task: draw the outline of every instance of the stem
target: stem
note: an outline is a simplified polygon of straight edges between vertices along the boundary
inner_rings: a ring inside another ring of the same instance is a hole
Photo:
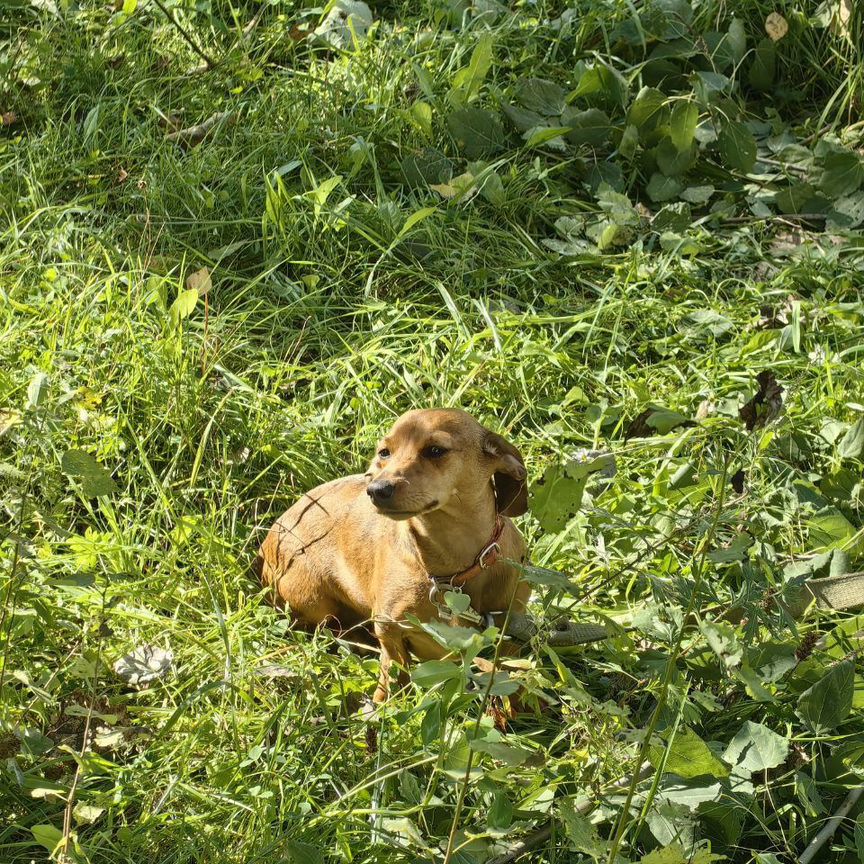
[[[714,517],[703,539],[690,598],[683,619],[682,626],[678,633],[664,671],[660,694],[640,748],[637,764],[641,765],[647,758],[652,738],[667,700],[668,692],[681,653],[681,645],[687,620],[692,614],[705,569],[704,565],[710,545],[718,526],[725,498],[726,482],[730,457],[728,453],[724,459],[717,502]],[[634,772],[633,780],[630,784],[607,859],[608,864],[615,864],[618,852],[628,825],[630,808],[639,780],[638,772]]]
[[[473,766],[473,752],[470,748],[470,742],[465,772],[462,779],[449,835],[444,859],[442,864],[450,864],[454,850],[454,843],[459,821],[464,805],[464,801],[470,779],[470,773]],[[498,666],[503,640],[506,634],[516,591],[512,591],[510,600],[496,645],[492,669],[489,674],[489,681],[482,698],[473,738],[477,739],[480,729],[480,722],[486,709],[494,679],[495,671]]]
[[[160,0],[154,0],[155,3],[163,13],[171,24],[176,28],[184,40],[193,50],[199,56],[203,59],[209,68],[213,68],[218,64],[203,51],[192,38],[188,31],[175,19],[173,15],[164,5]]]
[[[16,583],[16,577],[20,559],[20,551],[22,540],[21,533],[23,529],[25,505],[30,488],[31,479],[29,474],[26,484],[21,494],[17,526],[13,535],[14,548],[8,585],[0,618],[0,636],[4,633],[7,617],[11,618],[14,614],[20,582]],[[11,639],[11,631],[6,637],[3,647],[2,664],[0,664],[0,694],[2,694],[8,660],[8,652]]]

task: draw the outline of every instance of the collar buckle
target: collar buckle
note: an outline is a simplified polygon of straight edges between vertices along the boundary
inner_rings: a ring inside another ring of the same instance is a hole
[[[477,558],[477,565],[482,569],[486,569],[494,563],[494,558],[497,558],[501,551],[499,543],[494,541],[481,551]],[[493,561],[489,562],[488,559],[492,557]]]

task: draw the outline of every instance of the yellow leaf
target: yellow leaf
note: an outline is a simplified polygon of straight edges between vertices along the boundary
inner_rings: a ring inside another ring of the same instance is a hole
[[[450,200],[454,199],[459,200],[465,200],[469,197],[473,197],[479,190],[475,184],[475,178],[471,173],[467,172],[452,179],[449,183],[437,184],[432,184],[431,188],[444,198]]]

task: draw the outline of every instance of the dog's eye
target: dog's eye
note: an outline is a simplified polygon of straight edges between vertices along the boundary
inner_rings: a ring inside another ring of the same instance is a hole
[[[445,448],[438,446],[430,446],[424,449],[423,454],[426,458],[437,459],[443,457],[448,452]]]
[[[387,459],[391,455],[389,449],[385,448],[381,448],[378,452],[378,457],[382,459]]]

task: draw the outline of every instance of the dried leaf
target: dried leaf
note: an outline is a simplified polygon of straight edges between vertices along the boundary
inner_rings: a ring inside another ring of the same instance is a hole
[[[136,686],[149,683],[165,677],[171,669],[173,662],[173,652],[151,645],[143,645],[116,661],[113,668],[116,674],[131,684]]]
[[[783,38],[788,32],[789,27],[785,18],[780,14],[776,12],[772,12],[766,17],[765,24],[765,28],[766,32],[771,39],[776,42]]]
[[[189,275],[186,280],[186,289],[197,291],[199,297],[205,297],[212,287],[212,282],[210,270],[205,266],[199,270]]]
[[[739,416],[749,431],[762,427],[779,415],[783,402],[783,388],[777,381],[772,371],[764,370],[756,377],[759,388],[757,392],[739,411]]]

